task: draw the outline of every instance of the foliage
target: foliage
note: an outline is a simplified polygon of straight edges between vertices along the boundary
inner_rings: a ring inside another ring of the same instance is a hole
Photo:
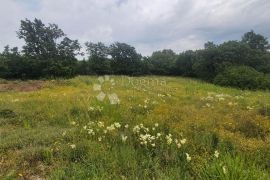
[[[134,47],[128,44],[117,42],[107,45],[101,42],[96,43],[90,42],[85,43],[87,57],[82,60],[78,60],[79,55],[84,55],[81,51],[80,43],[76,40],[70,40],[56,24],[51,24],[45,25],[39,18],[32,21],[26,19],[21,21],[21,26],[17,33],[19,38],[24,40],[25,44],[20,52],[17,47],[11,48],[7,45],[4,50],[0,55],[0,78],[13,79],[31,79],[44,78],[71,77],[75,75],[103,75],[107,74],[128,75],[176,75],[201,79],[208,82],[221,81],[221,77],[227,73],[226,77],[228,82],[217,83],[223,85],[229,85],[229,81],[233,82],[232,76],[228,76],[228,72],[230,67],[244,66],[252,68],[261,73],[270,74],[270,60],[269,43],[266,37],[251,31],[244,34],[241,41],[228,41],[221,44],[214,44],[214,42],[205,42],[204,49],[196,50],[190,50],[177,54],[172,49],[166,49],[153,52],[151,56],[145,57],[138,53]],[[238,86],[234,82],[231,86],[239,87],[243,89],[269,89],[269,76],[260,74],[265,77],[257,85],[249,84],[249,80]],[[253,73],[246,73],[247,77]],[[251,79],[256,79],[253,77],[248,77]],[[242,77],[236,77],[238,80]]]
[[[109,55],[113,58],[111,59],[112,63],[111,64],[113,71],[114,74],[132,75],[136,74],[135,75],[139,73],[140,65],[141,67],[141,55],[136,52],[135,48],[127,44],[123,43],[116,42],[110,46]]]
[[[170,179],[269,179],[270,173],[270,165],[268,160],[270,156],[269,132],[270,126],[270,117],[260,111],[261,107],[268,107],[270,100],[269,91],[251,91],[220,87],[208,83],[180,77],[145,76],[141,77],[109,76],[115,83],[113,90],[120,97],[120,105],[111,105],[108,100],[98,101],[95,95],[99,93],[93,90],[93,85],[99,82],[97,76],[79,76],[68,80],[64,79],[42,81],[44,85],[40,90],[22,92],[21,90],[0,92],[0,163],[0,179],[71,179]],[[9,84],[25,84],[25,81],[8,81]],[[150,82],[166,81],[166,86]],[[131,81],[144,83],[131,84]],[[157,140],[158,133],[162,134]]]
[[[269,88],[269,81],[267,81],[267,77],[265,77],[263,73],[261,73],[250,67],[246,66],[233,66],[225,69],[225,71],[217,75],[214,80],[214,83],[219,85],[226,86],[238,87],[242,89],[247,89],[245,88],[252,89],[265,89]]]
[[[152,74],[166,75],[170,75],[174,74],[174,66],[176,59],[177,56],[176,55],[171,49],[163,49],[165,50],[153,52],[152,56],[150,57],[150,61],[152,65],[152,69],[150,70]]]

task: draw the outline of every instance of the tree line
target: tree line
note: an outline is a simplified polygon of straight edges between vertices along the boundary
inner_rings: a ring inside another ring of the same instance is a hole
[[[83,48],[77,40],[72,40],[55,24],[50,24],[46,25],[39,19],[30,20],[26,19],[21,21],[21,26],[17,33],[18,39],[23,39],[25,43],[20,52],[17,47],[6,46],[0,56],[0,78],[13,79],[28,79],[51,78],[63,77],[68,78],[77,75],[102,75],[106,74],[127,75],[161,75],[182,76],[196,78],[213,83],[225,86],[232,86],[244,89],[270,89],[270,47],[267,38],[252,31],[245,33],[240,41],[228,41],[218,45],[211,42],[205,43],[205,48],[198,50],[189,50],[178,54],[169,49],[153,52],[151,56],[147,57],[143,56],[137,52],[135,48],[125,43],[116,42],[108,46],[101,42],[95,43],[87,42],[83,45],[86,48],[87,58],[79,61],[76,57],[83,54],[81,50]]]

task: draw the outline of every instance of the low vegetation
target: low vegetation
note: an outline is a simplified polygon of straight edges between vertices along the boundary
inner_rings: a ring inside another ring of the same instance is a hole
[[[174,77],[152,76],[139,77],[117,76],[106,77],[88,76],[79,76],[68,80],[61,79],[55,80],[37,81],[42,87],[27,90],[16,88],[19,83],[21,87],[34,85],[36,81],[17,82],[7,81],[10,89],[0,89],[0,179],[14,179],[18,178],[31,179],[45,178],[52,179],[213,179],[270,179],[270,164],[268,160],[270,156],[270,122],[269,109],[270,95],[269,91],[252,91],[220,87],[193,79]],[[119,101],[111,101],[109,94],[117,94]],[[105,97],[101,100],[98,85],[100,85]]]

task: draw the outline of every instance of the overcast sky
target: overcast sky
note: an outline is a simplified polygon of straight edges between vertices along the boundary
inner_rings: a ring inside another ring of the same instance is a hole
[[[40,19],[45,23],[56,23],[70,38],[77,39],[82,43],[87,41],[96,42],[100,41],[108,44],[116,41],[128,43],[135,47],[137,51],[144,55],[151,55],[152,51],[171,48],[177,53],[185,50],[202,48],[205,41],[213,41],[216,43],[221,43],[227,40],[236,39],[240,39],[243,33],[252,29],[256,32],[270,38],[270,0],[0,0],[0,46],[1,52],[5,45],[17,46],[21,47],[23,42],[17,38],[16,32],[19,28],[20,20],[27,18],[31,20],[36,17]]]

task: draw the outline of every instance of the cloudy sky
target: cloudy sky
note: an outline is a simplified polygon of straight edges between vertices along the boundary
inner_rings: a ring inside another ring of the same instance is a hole
[[[82,43],[89,41],[96,42],[100,41],[108,44],[116,41],[123,42],[133,45],[138,51],[144,55],[150,55],[153,51],[170,48],[177,52],[179,52],[190,49],[201,49],[206,41],[213,41],[218,44],[231,39],[240,39],[243,33],[252,29],[270,38],[270,0],[0,0],[0,46],[1,52],[5,45],[17,46],[21,47],[23,42],[16,37],[16,32],[19,28],[20,20],[27,18],[32,20],[35,17],[40,19],[45,23],[56,23],[70,38],[77,39]]]

